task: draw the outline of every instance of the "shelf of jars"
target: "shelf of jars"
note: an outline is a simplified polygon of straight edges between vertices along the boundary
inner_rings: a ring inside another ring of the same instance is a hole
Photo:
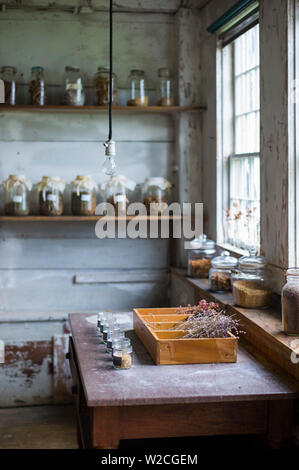
[[[169,216],[158,215],[156,216],[152,215],[140,216],[136,215],[132,216],[131,215],[123,216],[101,216],[97,215],[89,216],[75,216],[71,215],[51,216],[32,215],[26,216],[12,216],[0,215],[0,222],[76,222],[80,221],[89,222],[95,222],[99,220],[104,217],[107,221],[111,220],[120,221],[124,220],[129,221],[133,219],[142,221],[143,220],[149,221],[152,220],[156,220],[160,221],[164,220],[168,220],[172,221],[177,220],[182,220],[183,216]]]
[[[82,106],[60,105],[48,105],[44,106],[24,105],[13,105],[0,104],[0,110],[14,112],[29,112],[52,113],[95,113],[108,112],[108,106],[98,106],[92,105]],[[158,114],[179,113],[189,112],[194,113],[198,113],[202,112],[207,108],[200,106],[113,106],[113,111],[117,112],[141,113],[154,113]]]

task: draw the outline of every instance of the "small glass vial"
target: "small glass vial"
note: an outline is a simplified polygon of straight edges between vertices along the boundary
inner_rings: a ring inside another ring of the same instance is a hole
[[[190,246],[192,247],[188,252],[188,264],[187,275],[194,278],[208,278],[211,265],[211,259],[216,255],[215,241],[209,240],[205,234],[201,235],[190,242]]]
[[[299,335],[299,268],[292,268],[287,270],[286,275],[286,283],[282,290],[282,321],[283,331],[288,335]]]
[[[5,98],[5,104],[11,105],[15,105],[16,103],[16,78],[15,80],[16,72],[16,68],[11,66],[3,66],[1,70],[1,77],[4,82]]]
[[[98,190],[98,186],[95,181],[92,180],[91,176],[78,175],[75,180],[70,183],[71,190],[72,190],[71,202],[72,214],[79,216],[87,216],[94,215],[96,206],[96,194]]]
[[[65,83],[65,91],[63,100],[63,104],[73,106],[83,106],[85,102],[85,92],[83,86],[83,80],[80,72],[80,68],[78,67],[67,66],[65,69],[66,74]]]
[[[124,332],[120,330],[119,326],[118,328],[112,329],[108,334],[107,341],[106,346],[107,344],[107,351],[108,353],[112,353],[113,346],[113,342],[120,342],[123,338],[124,340]]]
[[[3,181],[2,185],[4,190],[4,197],[5,201],[4,210],[6,215],[21,216],[27,216],[30,211],[30,205],[29,200],[30,196],[30,192],[32,188],[32,184],[30,180],[25,177],[25,175],[9,175],[7,180]]]
[[[125,370],[131,368],[133,360],[132,346],[131,345],[127,345],[124,343],[120,343],[113,349],[113,353],[112,357],[113,361],[113,365],[115,369],[123,369]]]
[[[168,201],[171,190],[171,183],[164,178],[160,177],[153,177],[145,180],[143,187],[143,202],[146,207],[148,214],[156,215],[160,215],[168,209]]]
[[[236,269],[238,262],[237,258],[229,255],[231,254],[227,251],[223,251],[220,256],[215,257],[211,262],[212,267],[209,272],[209,287],[211,291],[216,292],[226,292],[231,290],[231,278],[232,270]]]
[[[99,312],[97,318],[97,332],[99,337],[102,337],[102,326],[103,324],[106,320],[106,316],[105,312]]]
[[[37,185],[37,189],[39,193],[39,206],[41,215],[50,216],[57,216],[62,215],[64,206],[63,201],[63,195],[65,187],[65,182],[59,177],[52,177],[44,176],[41,181]]]
[[[159,84],[159,97],[158,106],[173,106],[174,104],[174,97],[173,82],[169,69],[165,68],[161,68],[158,70]]]
[[[44,67],[36,66],[31,68],[31,79],[29,84],[30,100],[30,105],[40,106],[44,106],[46,103],[46,87],[44,77]]]
[[[118,349],[120,345],[124,345],[129,346],[131,345],[131,340],[128,338],[126,338],[124,332],[122,332],[123,334],[119,337],[113,338],[112,343],[112,355],[114,350],[114,349]]]
[[[102,106],[109,104],[110,98],[109,100],[110,88],[110,72],[109,68],[102,67],[98,67],[98,71],[94,76],[94,82],[93,80],[94,88],[94,104]],[[117,99],[117,79],[115,74],[113,72],[112,79],[112,103],[116,105]]]
[[[250,251],[249,256],[244,256],[239,259],[239,270],[231,274],[231,279],[234,303],[235,305],[246,308],[265,308],[270,305],[272,296],[271,292],[266,285],[266,270],[267,262],[265,258],[261,256],[257,256],[256,250],[254,249]]]
[[[106,345],[108,337],[108,336],[110,332],[116,328],[116,323],[108,319],[103,324],[102,333],[103,341]]]
[[[128,106],[148,106],[149,102],[147,89],[146,84],[145,74],[143,70],[136,70],[132,70],[129,77],[130,89],[130,98],[128,102]]]

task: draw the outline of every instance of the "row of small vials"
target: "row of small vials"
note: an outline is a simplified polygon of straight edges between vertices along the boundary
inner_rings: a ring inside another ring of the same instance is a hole
[[[125,334],[118,323],[114,314],[105,312],[99,312],[97,319],[97,332],[100,340],[106,345],[107,353],[112,354],[113,367],[116,369],[129,369],[132,365],[132,347],[130,339],[125,337]]]

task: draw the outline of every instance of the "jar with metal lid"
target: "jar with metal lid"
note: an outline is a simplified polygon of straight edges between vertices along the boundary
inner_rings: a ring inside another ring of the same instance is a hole
[[[59,177],[55,177],[43,176],[41,181],[37,185],[37,190],[39,194],[39,207],[41,215],[50,216],[57,216],[62,215],[64,206],[63,201],[63,195],[65,187],[65,182]]]
[[[65,83],[65,89],[63,101],[63,104],[67,105],[76,106],[83,106],[85,102],[85,93],[83,85],[83,80],[80,71],[80,67],[68,66],[65,69],[66,74]]]
[[[220,256],[218,256],[212,259],[211,264],[212,266],[209,272],[209,286],[211,291],[216,292],[226,292],[231,290],[231,277],[232,271],[236,269],[238,262],[237,258],[231,256],[228,251],[223,251]]]
[[[264,308],[269,306],[271,302],[272,293],[267,287],[266,271],[267,263],[266,259],[261,256],[257,256],[256,250],[253,248],[248,256],[244,256],[239,259],[239,263],[238,270],[232,274],[231,278],[234,304],[241,307],[248,308]]]
[[[135,69],[131,71],[129,78],[130,90],[130,98],[128,102],[128,106],[148,106],[149,103],[147,87],[146,86],[146,80],[144,71]]]
[[[27,216],[30,211],[30,205],[29,201],[30,197],[30,192],[32,188],[32,184],[30,180],[24,175],[9,175],[8,179],[4,180],[2,184],[4,191],[4,200],[5,198],[4,210],[6,215],[23,216]]]
[[[131,368],[133,359],[132,348],[131,344],[121,343],[120,343],[114,348],[113,349],[113,353],[112,357],[113,361],[113,365],[115,369],[127,369]]]
[[[169,69],[165,68],[161,68],[158,70],[159,84],[159,95],[158,106],[173,106],[174,104],[174,99],[173,80],[170,73]]]
[[[11,66],[3,66],[1,70],[1,77],[4,83],[5,103],[6,104],[11,105],[15,105],[16,103],[16,78],[15,80],[16,72],[16,68]]]
[[[215,256],[216,252],[215,243],[213,240],[209,240],[205,234],[202,234],[200,237],[196,238],[190,242],[191,249],[188,252],[188,264],[187,275],[194,278],[208,278],[210,267],[211,269],[211,259]]]
[[[31,79],[29,84],[30,102],[31,105],[42,106],[46,105],[46,87],[44,77],[44,67],[36,66],[31,68]]]
[[[119,216],[126,215],[132,193],[135,189],[136,183],[122,175],[118,175],[114,176],[111,176],[106,182],[101,185],[101,188],[104,194],[104,198],[106,202],[113,205],[115,215]]]
[[[89,176],[78,175],[70,184],[72,192],[71,201],[72,214],[78,216],[87,216],[94,215],[96,206],[96,194],[98,190],[98,186],[96,182]]]
[[[143,202],[146,207],[148,214],[156,215],[160,215],[168,209],[168,201],[172,185],[169,181],[162,177],[153,177],[145,180],[142,190],[143,194]]]
[[[110,85],[110,72],[109,68],[102,67],[98,67],[98,70],[94,76],[93,84],[94,86],[94,105],[108,105],[110,100],[109,101]],[[114,72],[112,78],[112,103],[116,106],[117,98],[117,78]]]
[[[299,335],[299,268],[289,268],[286,273],[286,283],[282,290],[282,322],[283,330],[286,334],[291,335]]]

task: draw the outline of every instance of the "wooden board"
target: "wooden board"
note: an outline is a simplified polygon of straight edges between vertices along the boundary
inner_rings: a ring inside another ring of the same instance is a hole
[[[40,113],[49,112],[59,112],[90,113],[96,112],[97,113],[104,112],[108,113],[108,106],[95,106],[91,105],[81,106],[55,105],[40,106],[26,105],[20,105],[10,106],[3,104],[0,105],[0,111],[9,111],[42,112]],[[141,113],[162,113],[189,112],[203,112],[206,108],[199,106],[149,106],[145,107],[139,106],[114,106],[112,110],[118,112]]]
[[[133,319],[135,332],[146,348],[157,365],[168,364],[221,363],[236,362],[237,358],[237,348],[238,340],[232,335],[227,338],[184,338],[186,332],[181,330],[169,331],[169,328],[174,324],[178,324],[186,319],[186,315],[178,315],[175,308],[167,309],[134,309]]]

